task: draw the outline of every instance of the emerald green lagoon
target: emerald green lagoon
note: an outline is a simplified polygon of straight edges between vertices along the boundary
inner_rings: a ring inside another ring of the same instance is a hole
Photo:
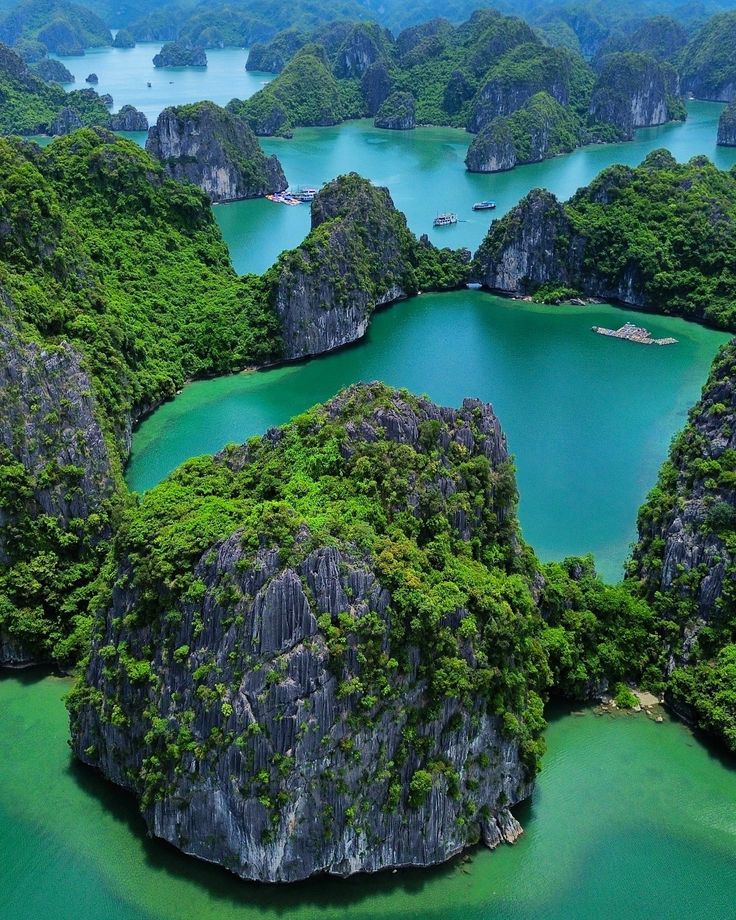
[[[347,879],[319,879],[289,887],[250,885],[149,838],[132,798],[71,760],[63,696],[71,682],[36,671],[0,674],[0,731],[7,752],[0,763],[0,915],[15,920],[318,920],[435,920],[641,920],[681,918],[709,920],[736,916],[736,771],[676,722],[657,724],[643,715],[614,717],[551,711],[547,752],[533,799],[515,811],[527,831],[516,846],[483,851],[436,869]],[[727,336],[680,320],[625,311],[609,305],[546,307],[465,290],[446,295],[424,295],[377,313],[363,342],[312,361],[191,384],[142,423],[135,434],[127,480],[135,490],[148,489],[185,459],[264,432],[354,381],[380,379],[455,406],[469,395],[493,402],[516,459],[523,533],[544,560],[592,550],[604,577],[617,580],[635,532],[636,512],[704,382],[713,356]],[[412,229],[443,245],[477,247],[492,217],[505,213],[533,186],[545,186],[565,198],[611,163],[638,164],[651,149],[666,145],[680,161],[704,153],[723,168],[736,164],[736,149],[715,148],[719,104],[690,102],[688,123],[640,131],[633,143],[598,146],[498,175],[470,175],[462,164],[470,136],[458,130],[425,128],[410,132],[379,131],[365,120],[330,128],[298,130],[293,140],[264,139],[263,148],[279,155],[292,185],[317,184],[352,169],[388,187]],[[116,108],[133,103],[153,121],[164,106],[209,98],[219,103],[253,94],[270,76],[245,72],[245,49],[208,50],[209,68],[154,70],[151,60],[160,42],[128,50],[100,49],[64,61],[81,87],[88,72],[98,72],[100,93],[112,93]],[[309,207],[288,208],[260,199],[219,206],[214,209],[238,271],[262,271],[309,231]],[[592,334],[591,325],[617,326],[628,320],[679,340],[673,347],[649,348]],[[432,218],[441,210],[455,210],[463,222],[444,230],[432,230]],[[491,216],[472,213],[472,202],[493,197],[499,206]]]
[[[145,420],[135,434],[127,479],[133,489],[147,490],[188,457],[217,451],[227,443],[243,441],[328,398],[350,383],[377,379],[421,393],[443,404],[459,405],[465,396],[476,396],[493,403],[516,459],[523,533],[544,560],[592,551],[603,576],[618,581],[630,542],[635,538],[636,511],[655,480],[672,435],[683,426],[688,408],[696,401],[716,350],[729,336],[678,319],[645,315],[605,305],[552,307],[509,300],[465,289],[455,293],[419,296],[376,314],[363,343],[316,359],[275,369],[195,382]],[[591,325],[617,327],[628,320],[648,326],[657,336],[675,336],[679,344],[668,347],[648,347],[593,334]]]
[[[434,870],[337,879],[317,879],[286,888],[248,884],[147,837],[133,800],[72,760],[67,745],[67,721],[61,697],[70,682],[31,672],[0,677],[0,731],[7,744],[0,777],[0,917],[16,920],[274,920],[382,920],[386,918],[428,920],[651,920],[655,918],[733,918],[736,886],[736,771],[698,742],[680,723],[657,724],[641,716],[553,715],[547,732],[548,750],[533,800],[515,810],[527,832],[514,847],[503,846],[493,853],[478,848],[465,863],[459,860]]]

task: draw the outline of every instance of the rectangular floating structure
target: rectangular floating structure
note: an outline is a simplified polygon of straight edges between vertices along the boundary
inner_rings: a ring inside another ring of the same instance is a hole
[[[627,323],[616,330],[598,326],[593,326],[591,330],[598,334],[627,340],[646,345],[668,345],[677,343],[677,339],[670,337],[657,339],[653,338],[648,330],[630,323]]]

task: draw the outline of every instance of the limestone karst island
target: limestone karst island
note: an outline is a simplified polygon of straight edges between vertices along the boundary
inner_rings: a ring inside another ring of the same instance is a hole
[[[305,0],[0,0],[0,730],[0,918],[14,920],[717,920],[734,917],[736,858],[736,1],[498,0],[497,5]]]

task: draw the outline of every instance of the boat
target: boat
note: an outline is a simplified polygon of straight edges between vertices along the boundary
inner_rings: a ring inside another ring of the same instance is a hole
[[[433,226],[437,227],[453,225],[458,222],[457,216],[453,213],[446,213],[440,214],[433,220]]]
[[[294,192],[290,194],[295,198],[302,202],[311,202],[316,196],[318,189],[314,187],[305,186],[298,189]]]
[[[301,201],[294,196],[288,193],[279,193],[264,196],[269,200],[278,203],[279,203],[291,206],[295,206],[301,204]]]
[[[475,211],[490,210],[496,208],[496,202],[492,200],[483,200],[473,204],[472,209]]]

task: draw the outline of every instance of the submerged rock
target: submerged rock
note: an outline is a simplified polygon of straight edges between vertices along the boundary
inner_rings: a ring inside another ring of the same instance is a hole
[[[230,201],[261,196],[282,191],[288,186],[278,159],[264,154],[253,132],[245,120],[209,102],[166,109],[159,115],[156,126],[151,128],[145,149],[162,162],[167,172],[172,178],[188,181],[200,186],[214,202]]]
[[[541,707],[521,644],[538,621],[528,584],[518,568],[520,547],[513,512],[513,479],[504,437],[490,406],[466,399],[457,411],[375,384],[352,387],[292,424],[176,475],[142,499],[140,523],[122,534],[112,601],[99,620],[89,665],[69,704],[75,756],[138,796],[150,832],[192,855],[222,865],[243,878],[274,882],[296,881],[320,872],[345,876],[397,866],[429,866],[446,860],[481,839],[491,848],[522,833],[508,809],[532,790]],[[184,499],[197,544],[171,558],[177,571],[164,576],[155,549],[177,541],[181,513],[169,504]],[[496,668],[509,666],[507,641],[515,646],[513,693]],[[427,545],[423,533],[433,520],[444,536]],[[316,516],[299,497],[301,487],[313,488]],[[195,521],[208,520],[206,536]]]

